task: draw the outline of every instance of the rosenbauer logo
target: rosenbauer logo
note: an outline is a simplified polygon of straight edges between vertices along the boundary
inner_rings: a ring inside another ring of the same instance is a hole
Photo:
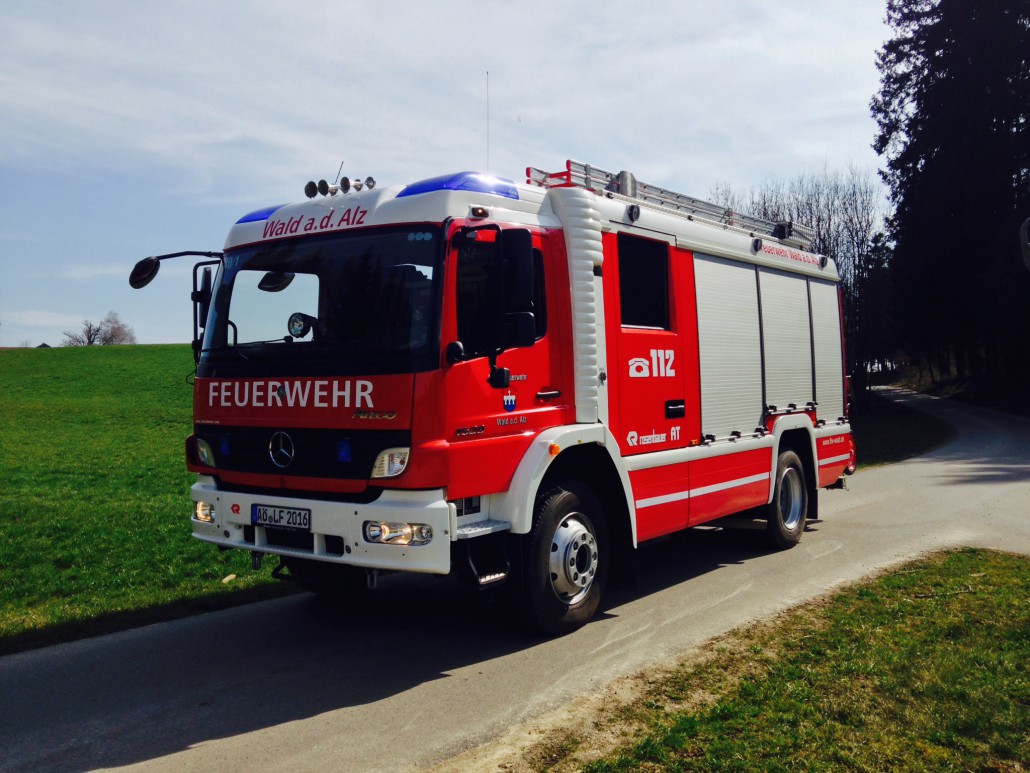
[[[667,433],[659,433],[651,430],[651,434],[641,435],[634,431],[630,431],[627,435],[626,441],[628,446],[635,447],[645,445],[651,445],[666,442],[667,437]]]

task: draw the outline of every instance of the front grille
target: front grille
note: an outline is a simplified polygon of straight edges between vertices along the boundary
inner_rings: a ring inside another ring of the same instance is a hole
[[[270,475],[363,480],[370,478],[373,465],[379,453],[388,448],[397,447],[411,447],[411,433],[407,430],[344,430],[197,426],[196,436],[206,441],[214,452],[218,468],[226,470]],[[292,458],[286,466],[281,467],[274,463],[270,451],[273,435],[280,431],[288,434],[292,447]]]
[[[266,528],[266,539],[268,545],[306,550],[310,552],[314,551],[314,538],[312,534],[272,528]],[[337,535],[324,535],[325,543],[325,552],[330,555],[343,556],[347,551],[343,538]],[[256,543],[254,526],[244,526],[244,540],[252,545]]]

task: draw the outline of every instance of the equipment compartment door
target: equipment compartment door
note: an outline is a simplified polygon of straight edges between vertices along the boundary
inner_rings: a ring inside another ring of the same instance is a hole
[[[692,427],[697,418],[697,407],[688,392],[687,382],[696,378],[696,366],[688,356],[697,347],[683,344],[695,333],[689,319],[692,315],[689,302],[693,292],[688,254],[672,250],[667,242],[622,233],[610,238],[617,252],[607,245],[606,254],[618,256],[605,262],[605,277],[615,273],[606,291],[609,313],[606,320],[609,338],[609,366],[611,389],[610,413],[613,433],[618,440],[623,456],[684,447],[693,436]]]

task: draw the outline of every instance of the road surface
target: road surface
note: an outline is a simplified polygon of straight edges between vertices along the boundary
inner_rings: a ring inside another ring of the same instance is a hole
[[[903,394],[903,399],[945,417],[959,430],[956,440],[932,453],[893,466],[861,471],[849,480],[849,490],[822,493],[821,522],[812,525],[797,548],[779,554],[720,530],[696,530],[641,551],[640,588],[611,591],[597,620],[569,637],[547,641],[522,633],[499,606],[444,579],[391,577],[383,582],[372,607],[347,612],[302,595],[0,658],[0,770],[86,770],[119,767],[153,770],[221,770],[251,767],[306,770],[401,771],[427,767],[622,675],[685,652],[706,639],[754,619],[764,617],[918,554],[950,546],[986,546],[1030,555],[1030,421],[951,402]]]

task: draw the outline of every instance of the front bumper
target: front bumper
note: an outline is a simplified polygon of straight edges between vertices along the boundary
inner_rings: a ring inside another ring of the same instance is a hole
[[[447,502],[442,489],[423,491],[386,490],[376,501],[368,504],[357,504],[311,499],[218,491],[213,479],[202,476],[191,488],[191,500],[210,504],[215,512],[211,523],[198,520],[194,512],[191,521],[194,538],[220,546],[375,569],[447,574],[451,567],[451,543],[457,535],[457,513],[454,505]],[[378,521],[429,524],[433,530],[433,539],[425,545],[372,544],[365,540],[363,526],[366,521]],[[303,508],[311,510],[311,533],[267,528],[252,524],[251,515],[254,503],[276,507]]]

